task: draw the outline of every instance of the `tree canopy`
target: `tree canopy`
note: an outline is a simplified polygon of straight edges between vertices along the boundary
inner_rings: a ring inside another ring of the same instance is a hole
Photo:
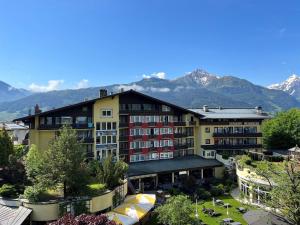
[[[183,195],[178,195],[172,197],[168,199],[164,205],[160,206],[155,210],[158,214],[158,219],[159,223],[167,225],[188,225],[193,224],[194,220],[192,216],[193,212],[193,206],[191,200],[189,200],[187,196]]]
[[[262,126],[263,138],[263,144],[266,149],[287,149],[295,146],[296,145],[300,146],[300,109],[291,109],[291,110],[284,112],[279,113],[272,119],[265,121]]]
[[[83,214],[76,217],[70,214],[67,214],[55,222],[49,223],[49,225],[91,225],[117,225],[114,221],[110,221],[107,216],[103,215],[89,215]]]
[[[13,143],[7,131],[3,128],[0,132],[0,167],[7,166],[9,163],[9,156],[13,154],[14,154],[14,148]]]
[[[300,224],[300,172],[298,162],[292,161],[284,161],[283,163],[277,164],[271,163],[266,161],[262,161],[257,167],[255,172],[261,177],[268,182],[271,188],[269,194],[265,200],[267,205],[272,208],[280,210],[287,218],[295,224]]]
[[[68,197],[70,195],[75,195],[79,194],[84,191],[88,182],[87,166],[86,162],[85,153],[82,149],[81,143],[77,141],[77,132],[69,127],[64,127],[60,129],[59,136],[54,139],[51,143],[48,150],[44,152],[41,162],[41,167],[33,163],[29,173],[35,173],[39,174],[36,177],[39,183],[42,187],[49,188],[53,188],[62,186],[64,191],[64,197]]]

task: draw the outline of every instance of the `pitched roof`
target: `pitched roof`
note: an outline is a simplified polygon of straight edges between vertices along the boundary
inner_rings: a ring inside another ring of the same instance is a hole
[[[191,109],[188,109],[196,113],[200,114],[204,116],[202,119],[266,119],[271,117],[268,114],[263,112],[260,114],[257,113],[255,108],[210,108],[209,107],[207,111],[205,111],[201,108],[195,108]]]
[[[15,209],[0,205],[0,224],[3,225],[21,225],[28,217],[30,215],[32,211],[31,209],[20,206],[18,209]]]
[[[165,105],[176,108],[180,110],[184,111],[188,113],[199,114],[197,113],[192,111],[174,104],[158,99],[153,97],[136,91],[131,89],[131,90],[120,92],[113,94],[108,95],[104,97],[98,98],[73,104],[58,108],[46,111],[33,115],[31,115],[15,119],[12,121],[21,121],[30,119],[35,117],[36,116],[40,116],[54,112],[60,111],[61,110],[68,109],[73,107],[82,106],[95,103],[96,101],[108,98],[112,98],[119,95],[123,95],[131,93],[134,94],[139,95],[145,98],[147,98]]]

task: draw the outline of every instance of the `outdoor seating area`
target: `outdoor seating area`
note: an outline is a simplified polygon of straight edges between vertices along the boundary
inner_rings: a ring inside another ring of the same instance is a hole
[[[207,214],[212,217],[216,217],[221,215],[221,213],[215,211],[215,210],[207,208],[203,208],[202,211],[204,214]]]
[[[139,223],[142,219],[146,217],[151,210],[153,209],[156,202],[156,195],[154,194],[137,194],[135,195],[130,195],[125,198],[124,203],[115,208],[113,211],[106,214],[107,215],[109,219],[114,221],[118,224],[125,225],[133,225]]]
[[[239,222],[236,222],[231,218],[225,218],[219,223],[222,225],[243,225]]]

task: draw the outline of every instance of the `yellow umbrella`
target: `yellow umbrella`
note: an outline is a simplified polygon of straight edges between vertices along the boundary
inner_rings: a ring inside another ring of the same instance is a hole
[[[109,219],[114,221],[118,224],[125,225],[132,225],[138,222],[139,220],[128,216],[112,212],[110,212],[106,214]]]
[[[124,202],[126,203],[141,204],[149,204],[154,205],[156,200],[156,195],[154,194],[138,194],[136,195],[131,195],[127,196]]]
[[[124,203],[122,204],[113,210],[115,212],[121,214],[126,215],[132,218],[139,220],[144,217],[153,206],[149,204],[136,204]]]

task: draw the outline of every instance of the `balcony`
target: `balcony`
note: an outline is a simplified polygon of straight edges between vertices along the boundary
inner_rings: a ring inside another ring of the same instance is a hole
[[[78,141],[81,141],[83,143],[94,143],[94,138],[92,137],[78,137]]]
[[[236,145],[238,144],[233,145],[227,144],[229,145],[201,145],[201,148],[208,150],[219,150],[224,149],[228,150],[232,149],[233,150],[237,149],[241,149],[258,148],[262,148],[262,145],[260,144],[242,144]]]
[[[188,147],[188,145],[186,144],[178,144],[174,145],[175,150],[183,149],[187,149]]]
[[[142,139],[143,136],[141,135],[135,135],[131,137],[135,140],[136,139]]]
[[[148,122],[148,126],[156,126],[156,122]]]
[[[40,124],[38,128],[40,130],[55,130],[59,129],[65,125],[67,126],[71,126],[74,129],[92,129],[94,128],[94,124],[93,123],[83,124],[79,124],[73,123],[75,124],[50,124],[52,125],[46,124]]]
[[[187,134],[185,133],[174,133],[174,138],[182,138],[187,136]]]
[[[126,135],[124,136],[119,136],[119,141],[128,141],[128,137],[130,136]]]
[[[120,128],[127,128],[129,126],[128,122],[120,122],[119,125]]]
[[[186,122],[182,121],[178,121],[173,123],[175,127],[176,126],[186,126]]]
[[[262,133],[213,133],[213,137],[262,137]]]
[[[189,125],[194,126],[196,125],[196,121],[189,121]]]
[[[87,152],[86,157],[89,158],[94,158],[94,152]]]

